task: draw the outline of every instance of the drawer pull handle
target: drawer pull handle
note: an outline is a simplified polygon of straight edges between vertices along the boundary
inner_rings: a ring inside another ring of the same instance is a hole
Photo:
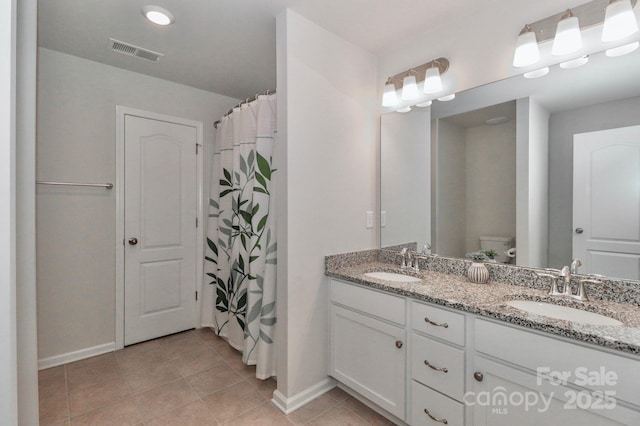
[[[425,408],[424,411],[427,416],[433,420],[444,424],[448,424],[448,423],[447,419],[444,418],[440,419],[435,417],[430,414],[429,410]]]
[[[395,346],[399,349],[403,347],[403,342],[398,340],[398,341],[395,342]]]
[[[429,363],[428,360],[424,360],[424,364],[433,370],[442,372],[447,373],[448,373],[448,369],[445,367],[436,367]]]
[[[426,322],[432,325],[440,327],[448,328],[450,326],[446,323],[437,323],[432,321],[427,317],[424,318],[425,322]]]

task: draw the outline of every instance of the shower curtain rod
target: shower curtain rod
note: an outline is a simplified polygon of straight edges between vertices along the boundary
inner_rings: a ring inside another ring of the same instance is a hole
[[[271,89],[263,93],[261,93],[257,94],[250,98],[248,98],[244,101],[243,101],[236,105],[225,113],[223,116],[223,118],[229,115],[233,112],[233,109],[237,108],[243,105],[243,104],[247,104],[254,101],[255,100],[261,95],[268,95],[276,93],[276,89],[271,90]],[[220,124],[222,120],[218,120],[214,122],[214,128],[217,128],[218,124]]]

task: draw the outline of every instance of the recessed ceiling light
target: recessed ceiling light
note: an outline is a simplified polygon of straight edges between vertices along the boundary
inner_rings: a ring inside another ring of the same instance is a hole
[[[150,21],[158,25],[165,26],[172,24],[176,20],[173,14],[167,10],[158,6],[151,5],[147,5],[142,8],[141,13]]]
[[[506,123],[510,121],[510,118],[509,118],[505,116],[498,116],[500,117],[495,117],[485,120],[485,124],[490,125],[497,125]]]

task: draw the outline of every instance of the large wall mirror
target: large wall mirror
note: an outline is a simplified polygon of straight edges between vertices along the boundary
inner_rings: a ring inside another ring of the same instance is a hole
[[[546,77],[530,80],[519,76],[461,92],[450,102],[436,102],[429,108],[414,108],[410,113],[385,113],[381,119],[381,248],[394,248],[416,243],[418,250],[428,243],[432,253],[459,258],[485,247],[499,251],[498,261],[523,266],[560,268],[578,257],[582,262],[581,273],[596,273],[617,278],[640,280],[640,50],[625,56],[610,59],[602,53],[591,55],[589,62],[580,68],[562,69],[555,65]]]

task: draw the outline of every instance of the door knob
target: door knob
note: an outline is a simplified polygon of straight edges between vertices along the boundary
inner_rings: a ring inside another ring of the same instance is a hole
[[[479,372],[475,372],[474,375],[473,374],[475,380],[479,382],[482,382],[484,378],[483,374]]]
[[[403,342],[398,340],[398,341],[395,342],[396,347],[399,349],[403,347]]]
[[[133,245],[137,245],[138,241],[138,239],[134,237],[133,237],[128,240],[129,244],[133,246]]]
[[[582,234],[584,232],[583,228],[576,228],[575,230],[576,234]]]

